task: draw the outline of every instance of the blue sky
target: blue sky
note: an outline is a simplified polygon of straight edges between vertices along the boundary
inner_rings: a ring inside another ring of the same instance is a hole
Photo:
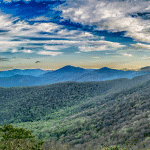
[[[23,69],[28,68],[57,69],[66,65],[71,65],[86,68],[100,68],[106,66],[111,68],[124,69],[122,68],[137,69],[145,66],[149,66],[150,62],[150,1],[134,0],[123,0],[125,1],[117,0],[68,0],[25,0],[1,0],[0,3],[0,70],[4,70],[18,68]]]

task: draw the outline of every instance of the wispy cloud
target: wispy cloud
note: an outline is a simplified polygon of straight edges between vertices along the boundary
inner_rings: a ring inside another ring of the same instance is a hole
[[[93,44],[101,45],[105,45],[115,48],[121,48],[127,46],[125,45],[121,45],[121,44],[117,42],[113,42],[101,40],[99,41],[89,41],[86,43]]]
[[[138,49],[142,50],[143,48],[143,50],[148,49],[149,50],[150,49],[150,45],[146,44],[138,43],[134,44],[132,44],[130,45],[136,49]]]
[[[81,52],[85,52],[98,51],[102,51],[107,50],[107,46],[105,45],[100,46],[96,47],[92,46],[79,46],[79,48]]]
[[[34,51],[25,49],[20,51],[23,51],[21,52],[28,53],[34,53]]]
[[[51,17],[39,16],[40,17],[35,17],[31,19],[28,20],[30,21],[50,21]]]
[[[125,53],[121,54],[126,57],[133,57],[133,55],[131,54]]]
[[[47,51],[43,51],[45,50],[37,52],[37,54],[42,55],[49,55],[54,56],[64,53],[62,52]]]
[[[59,50],[63,49],[68,48],[68,46],[62,45],[57,45],[53,46],[49,45],[44,45],[44,49],[47,50]]]
[[[79,53],[80,54],[82,52],[78,51],[74,53]]]
[[[144,55],[141,59],[145,60],[150,59],[150,57],[149,57],[145,55],[145,57]]]
[[[98,57],[94,57],[92,58],[99,59],[99,57]]]
[[[102,40],[100,41],[84,41],[82,44],[82,46],[79,46],[80,51],[84,52],[97,51],[112,50],[116,49],[117,48],[121,48],[126,46],[124,45],[119,44],[121,43],[106,41]]]

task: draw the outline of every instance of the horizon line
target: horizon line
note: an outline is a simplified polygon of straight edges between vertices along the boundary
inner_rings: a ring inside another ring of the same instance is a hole
[[[68,66],[79,68],[86,69],[93,69],[98,70],[99,69],[106,68],[118,70],[129,71],[138,71],[142,68],[149,67],[149,66],[142,67],[137,69],[133,69],[123,68],[122,69],[112,68],[106,66],[99,68],[86,68],[78,66],[68,65],[66,65],[59,68],[55,69],[46,69],[38,67],[39,68],[17,68],[5,69],[9,67],[4,68],[6,67],[2,68],[0,68],[0,72],[12,70],[16,70],[14,69],[19,70],[34,70],[39,69],[45,71],[56,71],[57,70],[65,67]]]

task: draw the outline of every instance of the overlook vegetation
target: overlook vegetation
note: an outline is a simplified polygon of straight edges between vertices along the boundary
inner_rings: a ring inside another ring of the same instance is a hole
[[[81,83],[75,82],[70,82],[60,83],[44,86],[13,88],[0,88],[0,118],[1,126],[8,124],[11,124],[15,127],[20,128],[24,128],[27,130],[31,130],[34,136],[36,141],[40,140],[44,140],[45,149],[49,149],[49,147],[58,148],[62,148],[63,146],[67,149],[100,149],[100,147],[108,147],[112,146],[124,149],[124,148],[131,149],[145,149],[150,148],[150,122],[149,124],[150,116],[150,95],[149,97],[150,84],[149,77],[137,77],[131,80],[127,79],[120,79],[108,81],[94,82],[85,82]]]
[[[1,137],[0,146],[1,149],[21,149],[36,150],[38,149],[39,150],[43,148],[41,146],[43,145],[44,141],[42,141],[34,142],[36,141],[32,138],[35,136],[33,136],[31,131],[25,131],[25,129],[23,128],[15,128],[11,125],[4,125],[4,127],[2,128],[0,128]]]

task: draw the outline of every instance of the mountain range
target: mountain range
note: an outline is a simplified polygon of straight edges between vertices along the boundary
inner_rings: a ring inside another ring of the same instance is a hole
[[[139,71],[126,71],[113,69],[105,67],[104,67],[100,69],[85,69],[68,65],[56,70],[52,71],[52,70],[30,69],[27,69],[23,70],[17,69],[5,71],[0,72],[0,86],[3,87],[16,87],[21,86],[19,87],[26,86],[44,85],[51,84],[60,82],[71,81],[83,82],[86,81],[101,81],[117,79],[122,78],[126,78],[131,79],[134,77],[149,74],[150,72],[150,67],[141,68]]]
[[[25,70],[17,69],[12,69],[14,70],[2,71],[0,73],[0,77],[9,77],[17,75],[28,75],[37,77],[47,72],[50,72],[50,70],[46,70],[36,69],[23,69]]]

